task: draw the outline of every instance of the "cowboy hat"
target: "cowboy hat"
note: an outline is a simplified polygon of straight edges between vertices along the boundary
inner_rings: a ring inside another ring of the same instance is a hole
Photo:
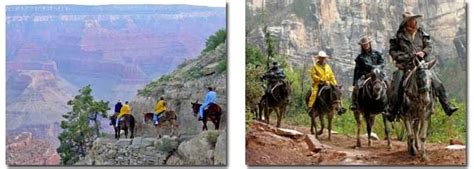
[[[413,18],[420,18],[424,15],[416,14],[411,13],[413,12],[407,11],[402,14],[403,20],[404,23]]]
[[[314,57],[320,58],[318,57],[327,58],[330,57],[323,51],[319,51],[317,55]]]
[[[366,36],[362,37],[358,43],[360,45],[368,44],[368,43],[372,42],[372,39],[370,37]]]

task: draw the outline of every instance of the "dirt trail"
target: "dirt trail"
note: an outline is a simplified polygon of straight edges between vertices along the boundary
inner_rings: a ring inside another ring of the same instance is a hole
[[[410,158],[407,153],[406,142],[392,140],[392,148],[388,150],[386,140],[373,140],[371,148],[367,146],[367,135],[361,135],[361,139],[362,147],[355,149],[356,138],[343,134],[332,134],[332,141],[328,141],[326,129],[324,134],[319,137],[319,141],[327,147],[318,153],[315,153],[309,150],[307,144],[301,139],[293,139],[275,134],[273,130],[275,129],[274,125],[268,126],[260,122],[254,122],[251,126],[246,136],[246,163],[249,165],[466,165],[466,150],[446,150],[447,144],[441,144],[431,143],[427,144],[428,149],[428,153],[430,160],[426,162],[422,162],[420,158]],[[306,134],[310,133],[309,128],[285,125],[281,128],[293,129]]]

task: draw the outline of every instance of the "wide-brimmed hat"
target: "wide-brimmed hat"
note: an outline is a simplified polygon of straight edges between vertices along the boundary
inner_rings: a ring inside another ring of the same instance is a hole
[[[362,37],[359,41],[358,44],[361,45],[367,44],[372,42],[372,39],[370,37],[366,36]]]
[[[321,57],[324,58],[328,58],[329,56],[323,51],[319,51],[317,55],[314,56],[317,58]]]
[[[408,11],[407,11],[402,14],[403,20],[404,23],[408,21],[410,19],[415,18],[419,18],[423,17],[423,15],[417,14],[413,14],[412,12]]]

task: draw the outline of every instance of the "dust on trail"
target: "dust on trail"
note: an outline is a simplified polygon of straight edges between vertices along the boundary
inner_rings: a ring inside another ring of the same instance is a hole
[[[367,135],[361,135],[362,148],[355,148],[356,141],[355,137],[343,134],[332,134],[332,141],[329,141],[326,132],[319,136],[319,141],[327,147],[318,153],[315,153],[309,150],[307,144],[301,139],[293,139],[275,134],[275,129],[274,125],[270,126],[260,122],[253,122],[250,127],[246,135],[246,163],[249,165],[466,165],[466,150],[446,150],[447,144],[427,143],[427,152],[430,160],[422,163],[421,158],[410,158],[407,151],[406,142],[392,140],[392,148],[388,150],[386,140],[373,140],[371,148],[367,146]],[[283,128],[296,130],[305,134],[310,134],[309,128],[286,125],[282,125]]]

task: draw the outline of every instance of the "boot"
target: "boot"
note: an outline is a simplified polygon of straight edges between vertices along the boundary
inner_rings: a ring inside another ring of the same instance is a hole
[[[444,111],[447,116],[451,116],[454,112],[458,110],[458,108],[453,106],[449,103],[449,100],[446,91],[444,87],[441,83],[440,81],[433,80],[433,87],[435,88],[438,99],[443,108]]]
[[[440,101],[441,104],[446,115],[449,116],[450,116],[460,108],[458,108],[453,106],[446,100],[442,101]]]
[[[352,95],[352,103],[350,107],[350,110],[355,111],[356,111],[358,107],[357,103],[358,93],[358,87],[354,86],[353,88]]]

